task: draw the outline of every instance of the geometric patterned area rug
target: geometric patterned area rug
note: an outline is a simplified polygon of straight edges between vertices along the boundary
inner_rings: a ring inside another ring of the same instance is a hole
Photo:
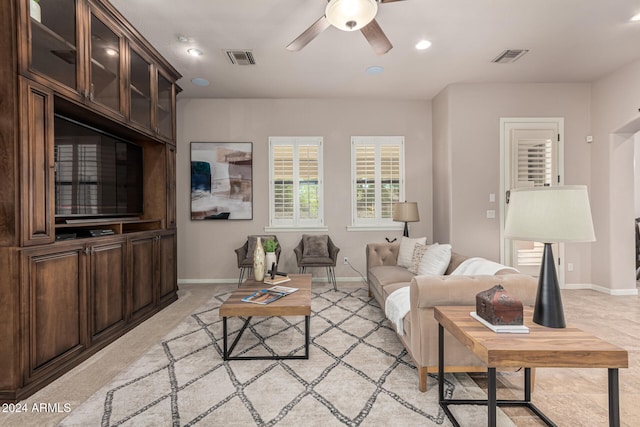
[[[67,426],[193,426],[358,426],[399,425],[408,426],[451,425],[437,404],[437,380],[430,376],[426,393],[419,392],[417,374],[410,358],[373,298],[369,298],[365,288],[347,287],[336,292],[326,284],[314,283],[312,290],[310,360],[246,360],[223,362],[222,357],[222,322],[217,309],[235,287],[220,286],[220,291],[133,364],[71,413],[60,425]],[[234,350],[235,355],[303,354],[304,350],[304,316],[296,317],[254,317]],[[446,375],[446,394],[458,398],[484,398],[484,394],[466,374]],[[463,426],[486,425],[486,408],[461,406],[452,409]],[[244,323],[242,318],[228,318],[229,331],[235,335]],[[512,422],[499,410],[498,420],[500,426],[513,426]]]

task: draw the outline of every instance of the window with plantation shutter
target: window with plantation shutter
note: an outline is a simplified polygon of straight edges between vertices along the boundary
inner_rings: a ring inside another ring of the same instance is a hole
[[[272,137],[269,139],[270,169],[270,227],[298,227],[308,228],[323,227],[322,190],[322,137]]]
[[[380,137],[373,137],[353,136],[352,144],[352,227],[371,227],[375,228],[391,226],[395,228],[397,224],[392,222],[393,210],[393,204],[404,199],[404,168],[403,137],[398,136]]]

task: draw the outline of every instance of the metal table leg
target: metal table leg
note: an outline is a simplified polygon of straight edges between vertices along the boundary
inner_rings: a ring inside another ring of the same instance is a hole
[[[619,387],[618,368],[608,368],[608,385],[609,407],[609,427],[620,427],[619,399]]]

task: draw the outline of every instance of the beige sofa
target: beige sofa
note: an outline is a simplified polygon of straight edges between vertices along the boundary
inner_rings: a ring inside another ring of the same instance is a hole
[[[410,311],[403,319],[403,335],[397,335],[413,360],[418,371],[419,389],[424,392],[427,388],[427,378],[429,373],[436,373],[438,368],[438,325],[434,318],[433,306],[457,306],[464,305],[475,306],[475,294],[499,284],[526,306],[534,306],[537,287],[537,280],[530,276],[517,273],[509,269],[500,270],[494,275],[463,276],[450,274],[467,258],[453,252],[449,266],[444,276],[416,276],[404,268],[396,265],[400,245],[396,243],[373,243],[366,246],[367,278],[370,296],[373,296],[384,311],[387,297],[394,291],[402,287],[410,286]],[[445,372],[463,372],[486,371],[486,366],[461,344],[447,332],[445,336],[446,357],[445,364]]]

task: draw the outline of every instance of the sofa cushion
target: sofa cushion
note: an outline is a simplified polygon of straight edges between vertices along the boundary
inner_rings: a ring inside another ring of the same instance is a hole
[[[414,275],[404,268],[396,266],[377,266],[371,268],[369,271],[369,276],[370,280],[375,281],[377,286],[383,287],[387,285],[402,282],[410,282]]]
[[[430,245],[416,243],[411,263],[411,265],[408,269],[412,274],[417,274],[419,266],[426,251]]]
[[[303,235],[303,258],[310,257],[329,257],[328,244],[328,235]]]
[[[409,238],[403,236],[401,240],[400,245],[397,261],[397,265],[401,267],[408,268],[410,267],[416,243],[426,244],[426,237],[418,238]]]
[[[392,283],[382,287],[382,295],[385,300],[395,291],[401,288],[408,287],[410,286],[408,285],[412,282],[408,281],[406,282],[402,282]]]
[[[449,265],[451,258],[451,245],[447,244],[440,245],[431,245],[424,254],[418,268],[418,275],[443,275]]]
[[[451,259],[448,267],[445,273],[445,275],[450,275],[462,262],[468,258],[468,257],[464,256],[452,251],[451,255]]]

